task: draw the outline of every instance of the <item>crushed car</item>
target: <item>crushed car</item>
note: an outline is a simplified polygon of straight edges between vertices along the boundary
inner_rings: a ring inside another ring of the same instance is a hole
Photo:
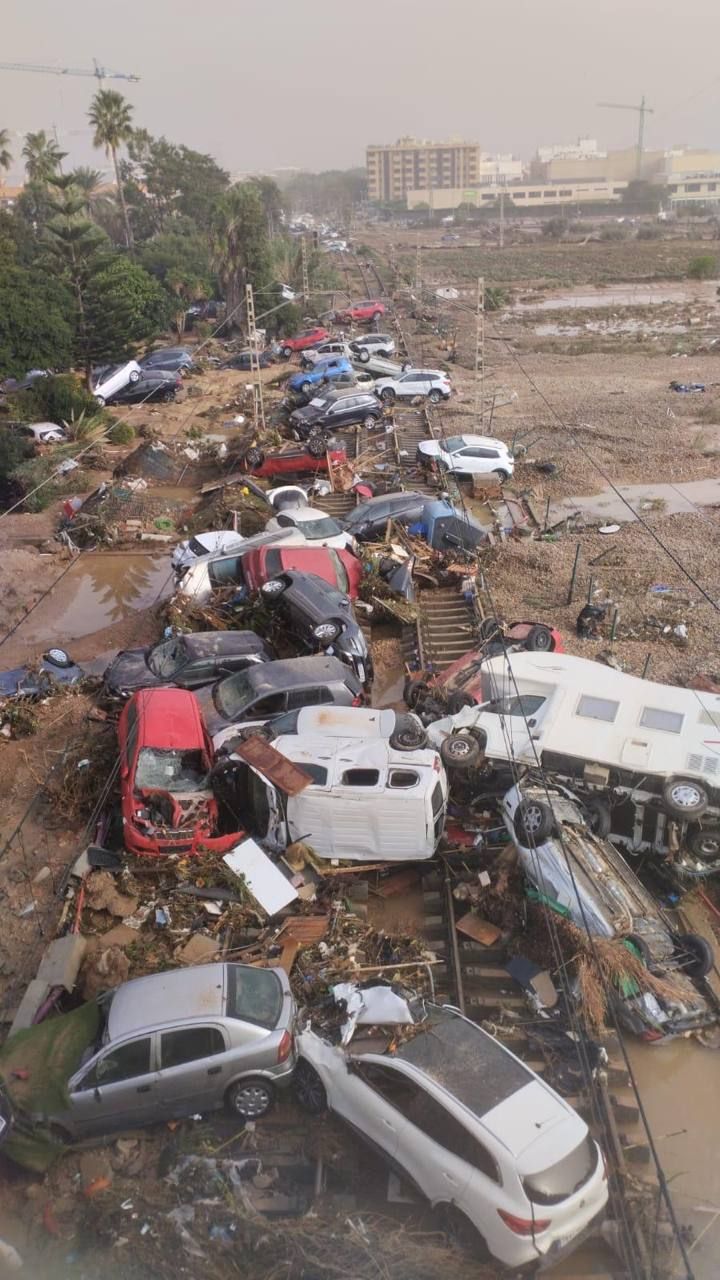
[[[275,655],[266,642],[250,630],[194,633],[170,636],[153,646],[120,651],[105,670],[103,677],[105,689],[110,696],[125,697],[142,688],[157,688],[170,685],[187,689],[195,689],[255,664],[272,661]]]
[[[264,583],[259,593],[268,607],[277,613],[278,618],[304,647],[312,652],[322,651],[329,655],[335,655],[348,665],[362,685],[370,686],[373,679],[373,664],[367,641],[355,616],[349,595],[313,572],[304,573],[289,569]]]
[[[76,664],[65,650],[58,648],[53,648],[44,653],[36,664],[29,664],[0,672],[0,698],[33,698],[45,696],[52,691],[54,685],[74,685],[84,678],[86,673],[80,665]]]

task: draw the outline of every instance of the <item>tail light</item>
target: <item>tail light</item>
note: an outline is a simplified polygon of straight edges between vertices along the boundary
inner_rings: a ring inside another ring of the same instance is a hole
[[[665,1033],[659,1030],[654,1030],[649,1028],[642,1032],[641,1038],[647,1042],[654,1042],[663,1039]]]
[[[357,694],[352,700],[351,706],[356,707],[361,707],[364,703],[364,698],[362,694]]]
[[[502,1210],[498,1208],[497,1212],[505,1224],[514,1234],[526,1237],[545,1231],[551,1224],[551,1219],[524,1219]]]
[[[278,1048],[277,1063],[280,1064],[286,1061],[292,1052],[293,1044],[293,1039],[291,1034],[286,1030],[282,1037]]]

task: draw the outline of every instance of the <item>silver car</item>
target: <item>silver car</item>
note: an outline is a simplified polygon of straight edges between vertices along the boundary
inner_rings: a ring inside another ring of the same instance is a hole
[[[244,1119],[257,1119],[271,1108],[275,1088],[289,1085],[296,1061],[294,1030],[296,1010],[287,975],[282,969],[217,963],[173,970],[129,981],[100,1001],[104,1022],[100,1044],[86,1051],[82,1065],[71,1075],[67,1086],[70,1104],[63,1112],[46,1117],[57,1131],[70,1140],[173,1119],[226,1106]]]

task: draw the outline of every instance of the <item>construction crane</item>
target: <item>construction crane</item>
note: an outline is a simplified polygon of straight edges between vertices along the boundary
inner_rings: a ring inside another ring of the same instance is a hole
[[[100,83],[107,79],[120,79],[135,82],[140,80],[139,75],[111,71],[100,66],[95,58],[93,59],[94,69],[61,68],[49,65],[22,63],[0,62],[0,70],[27,72],[65,76],[95,77]]]
[[[621,104],[605,102],[600,102],[596,105],[602,108],[617,109],[637,112],[639,117],[638,126],[638,135],[636,147],[636,176],[639,180],[642,175],[642,161],[644,142],[645,118],[647,114],[652,114],[654,109],[646,107],[644,94],[639,105],[629,104]]]

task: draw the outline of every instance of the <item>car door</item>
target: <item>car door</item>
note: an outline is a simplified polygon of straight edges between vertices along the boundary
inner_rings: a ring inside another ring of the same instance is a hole
[[[399,1107],[403,1098],[409,1100],[414,1087],[412,1082],[391,1065],[377,1060],[375,1056],[349,1057],[345,1058],[346,1068],[340,1070],[330,1099],[333,1109],[345,1119],[361,1136],[386,1157],[394,1161],[398,1151],[401,1133],[406,1125]]]
[[[433,1203],[445,1202],[461,1205],[470,1186],[474,1166],[467,1158],[473,1154],[476,1143],[472,1135],[461,1123],[429,1090],[418,1083],[415,1094],[403,1104],[403,1115],[408,1122],[399,1137],[397,1158]],[[485,1153],[488,1168],[492,1163],[489,1153]],[[482,1160],[482,1151],[478,1151],[476,1163]]]
[[[286,692],[281,692],[265,696],[258,699],[244,710],[238,722],[244,723],[266,721],[284,713],[287,709],[287,700],[288,696]]]
[[[428,387],[427,381],[422,373],[418,370],[404,374],[398,381],[398,394],[404,397],[412,397],[419,395],[426,394]]]
[[[218,1025],[207,1024],[175,1028],[158,1033],[159,1064],[158,1096],[163,1115],[168,1118],[178,1118],[207,1109],[222,1107],[227,1086],[230,1081],[231,1057],[225,1031]]]
[[[358,398],[355,396],[349,396],[336,403],[332,408],[330,416],[333,425],[341,426],[341,425],[354,422],[357,417],[357,410]]]
[[[161,1117],[155,1054],[154,1036],[146,1035],[104,1048],[84,1070],[71,1080],[69,1086],[70,1110],[74,1131],[80,1135],[102,1134],[113,1130],[145,1125]]]

